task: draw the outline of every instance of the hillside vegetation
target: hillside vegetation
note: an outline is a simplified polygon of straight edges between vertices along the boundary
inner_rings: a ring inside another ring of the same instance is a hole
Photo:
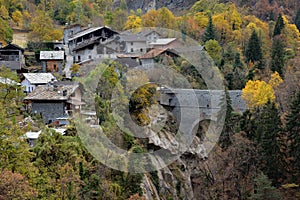
[[[21,113],[23,93],[18,85],[0,84],[0,199],[120,199],[143,200],[148,185],[161,199],[188,199],[189,193],[194,193],[195,199],[300,199],[300,68],[300,2],[295,0],[235,0],[231,1],[213,0],[188,1],[181,10],[175,7],[184,1],[156,1],[155,9],[147,10],[153,1],[145,1],[140,9],[134,9],[134,1],[87,0],[0,0],[0,41],[5,45],[14,39],[13,28],[29,32],[27,42],[42,42],[62,39],[64,25],[78,23],[86,27],[89,23],[95,26],[106,25],[118,31],[144,27],[161,27],[176,30],[196,40],[204,47],[224,76],[224,83],[227,90],[241,90],[249,110],[242,114],[234,113],[230,103],[230,98],[226,95],[227,109],[225,123],[219,142],[205,161],[193,155],[183,155],[175,162],[164,169],[144,174],[127,173],[106,167],[89,153],[82,143],[73,122],[67,128],[67,133],[63,136],[45,126],[38,115],[31,115],[33,121],[22,127],[19,122],[28,115]],[[135,80],[127,80],[123,75],[127,72],[126,67],[114,61],[105,61],[97,66],[82,84],[87,87],[92,84],[98,85],[95,97],[97,116],[108,138],[117,143],[119,147],[131,153],[149,152],[158,147],[149,145],[145,140],[134,137],[130,130],[122,131],[115,122],[110,103],[113,89],[117,90],[121,98],[114,99],[116,104],[121,105],[129,102],[132,120],[140,125],[147,126],[150,120],[148,107],[155,106],[155,93],[156,85],[150,84],[140,88],[137,92],[129,94],[129,88],[138,81],[150,82],[143,73],[137,72]],[[203,81],[190,63],[183,59],[173,60],[171,58],[163,61],[188,78],[194,88],[203,88]],[[32,149],[23,138],[24,132],[37,128],[42,129],[42,133]],[[171,115],[163,130],[165,134],[173,135],[177,126]],[[0,77],[18,81],[18,76],[3,67],[0,71]],[[200,139],[207,128],[207,121],[203,121],[197,133]],[[91,82],[101,72],[102,76],[98,83]],[[122,124],[132,125],[121,116],[116,116],[123,119]],[[129,100],[124,94],[132,96]],[[121,81],[125,86],[117,85]]]

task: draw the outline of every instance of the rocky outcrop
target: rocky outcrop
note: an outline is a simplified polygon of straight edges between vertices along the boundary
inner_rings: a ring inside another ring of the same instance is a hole
[[[175,14],[185,10],[187,10],[198,0],[126,0],[128,8],[128,10],[133,10],[142,9],[143,12],[146,12],[151,9],[158,9],[162,7],[166,7],[170,10],[175,13]],[[119,6],[120,2],[120,0],[117,0],[113,3],[115,3],[115,7]]]

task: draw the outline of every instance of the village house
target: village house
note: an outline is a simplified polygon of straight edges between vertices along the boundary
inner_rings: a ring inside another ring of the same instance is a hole
[[[68,116],[72,115],[72,113],[76,112],[80,112],[81,107],[84,103],[81,100],[81,91],[78,83],[65,81],[67,82],[54,82],[53,84],[41,85],[36,87],[35,90],[24,98],[25,103],[28,105],[28,111],[36,114],[40,114],[41,116],[47,124],[58,122],[58,119],[64,116]]]
[[[115,56],[118,51],[106,45],[107,44],[102,43],[100,38],[94,38],[96,39],[91,39],[90,41],[82,43],[77,46],[73,49],[74,61],[75,63],[80,64],[81,64],[89,62],[93,60],[104,58],[111,58],[113,59],[117,57]]]
[[[155,66],[153,65],[157,62],[160,63],[164,61],[162,60],[167,60],[167,56],[172,57],[172,58],[179,57],[178,52],[174,49],[164,48],[166,49],[155,49],[157,48],[150,50],[149,52],[143,55],[138,58],[142,67],[146,68],[150,68]]]
[[[56,78],[50,73],[23,73],[23,77],[21,83],[22,87],[24,88],[24,92],[28,94],[29,93],[30,93],[39,85],[45,85],[52,81],[56,80]]]
[[[62,73],[65,57],[65,52],[63,51],[41,51],[40,54],[40,59],[42,63],[42,72],[58,72],[59,74],[63,74]]]
[[[104,26],[100,27],[90,27],[84,30],[82,30],[78,32],[73,35],[68,39],[68,43],[69,53],[72,54],[74,49],[83,43],[88,43],[92,40],[99,40],[102,42],[103,42],[109,38],[110,38],[115,35],[118,34],[116,31],[114,31],[108,27]],[[76,60],[82,60],[80,59],[76,58],[78,59]]]
[[[82,30],[82,26],[79,24],[70,24],[72,25],[67,25],[64,29],[63,44],[68,44],[68,42],[69,38],[70,38],[75,34],[81,31]]]
[[[181,42],[176,38],[161,38],[154,41],[149,44],[151,48],[160,49],[175,48],[179,48],[177,47],[183,46]]]
[[[161,34],[154,30],[148,29],[144,29],[146,30],[143,30],[136,35],[140,36],[145,37],[148,44],[152,42],[155,42],[156,40],[161,38]]]
[[[19,71],[23,67],[25,62],[23,57],[24,49],[14,44],[8,44],[8,45],[2,48],[0,48],[0,66],[4,66],[9,69],[13,71]]]

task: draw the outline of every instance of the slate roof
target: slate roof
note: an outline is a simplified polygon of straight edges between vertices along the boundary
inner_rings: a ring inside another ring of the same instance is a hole
[[[147,36],[153,32],[157,33],[158,35],[162,35],[161,34],[154,30],[148,29],[147,30],[143,30],[136,35],[138,35],[146,37]]]
[[[6,78],[0,77],[0,82],[1,84],[16,85],[20,85],[20,84],[8,78]]]
[[[130,42],[145,42],[147,41],[146,37],[142,36],[140,36],[133,34],[122,34],[121,36],[120,34],[121,41]]]
[[[37,84],[46,84],[53,80],[51,79],[55,79],[55,78],[51,73],[23,73],[23,75],[30,83],[34,85]]]
[[[64,60],[64,53],[66,52],[62,51],[41,51],[40,54],[40,60]]]
[[[139,59],[149,59],[154,58],[166,51],[168,49],[153,49],[151,50],[145,54],[139,57]]]
[[[154,42],[151,42],[150,45],[166,45],[176,40],[176,38],[160,38],[162,39],[158,39]]]
[[[12,43],[8,44],[7,46],[0,48],[0,50],[19,50],[23,52],[21,53],[24,53],[24,49],[19,46],[15,44],[10,44]]]
[[[92,27],[81,31],[75,34],[70,38],[69,37],[68,41],[71,41],[78,38],[91,33],[99,30],[104,28],[109,29],[114,32],[116,33],[118,33],[114,31],[109,28],[110,27],[104,26],[100,26],[102,27]]]
[[[42,100],[61,101],[67,101],[72,94],[74,93],[77,88],[79,88],[79,84],[77,83],[69,84],[65,84],[61,82],[62,83],[56,83],[52,85],[40,85],[35,88],[34,91],[24,98],[24,100]],[[64,97],[64,92],[62,91],[66,91],[66,95]]]

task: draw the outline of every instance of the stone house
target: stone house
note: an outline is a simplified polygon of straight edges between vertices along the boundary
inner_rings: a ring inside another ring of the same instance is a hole
[[[120,42],[123,42],[124,44],[123,52],[127,54],[138,54],[140,55],[146,53],[148,48],[147,42],[147,38],[143,36],[132,34],[122,34],[124,35],[120,35]]]
[[[107,44],[103,42],[102,43],[100,38],[94,38],[87,42],[82,43],[77,46],[73,49],[74,62],[80,64],[82,64],[90,61],[95,60],[99,58],[116,58],[116,56],[115,56],[118,51],[106,45]]]
[[[65,56],[65,52],[63,51],[41,51],[40,54],[40,59],[42,63],[42,72],[57,72],[60,74],[62,74],[62,69],[64,64]]]
[[[56,80],[56,78],[50,73],[23,73],[23,77],[21,83],[22,87],[24,88],[24,92],[28,94],[29,93],[30,93],[39,85],[45,85],[52,81]]]
[[[72,35],[68,40],[69,53],[72,54],[74,49],[80,45],[81,45],[84,43],[89,43],[94,40],[98,40],[102,42],[103,42],[109,38],[110,38],[115,35],[118,34],[116,31],[114,31],[108,27],[104,26],[100,27],[90,27],[84,30],[82,30]]]
[[[81,31],[82,30],[82,26],[79,24],[70,24],[72,25],[67,25],[64,29],[63,44],[68,44],[68,42],[69,38],[70,38],[75,34]]]
[[[177,48],[183,46],[183,44],[176,38],[160,38],[153,42],[149,42],[151,43],[149,44],[151,48],[160,49],[173,48]]]
[[[43,119],[44,119],[45,123],[51,123],[58,122],[58,119],[63,116],[70,115],[75,112],[80,112],[81,107],[84,103],[81,100],[81,91],[78,83],[70,82],[54,82],[53,84],[41,85],[36,87],[35,90],[24,98],[24,102],[28,105],[28,111],[36,114],[40,114]]]
[[[8,45],[2,48],[0,48],[0,66],[4,66],[9,69],[13,71],[17,71],[21,70],[22,66],[24,66],[24,56],[23,58],[24,49],[14,44],[8,44]]]
[[[142,67],[146,68],[150,68],[154,66],[154,63],[158,62],[162,62],[164,60],[168,61],[167,60],[167,56],[174,58],[179,57],[179,53],[176,50],[167,48],[163,49],[156,49],[157,48],[150,50],[150,51],[143,55],[138,58]]]
[[[145,37],[147,41],[148,44],[152,42],[155,42],[156,40],[161,38],[161,34],[154,30],[148,29],[144,29],[146,30],[143,30],[136,35],[140,36]]]

